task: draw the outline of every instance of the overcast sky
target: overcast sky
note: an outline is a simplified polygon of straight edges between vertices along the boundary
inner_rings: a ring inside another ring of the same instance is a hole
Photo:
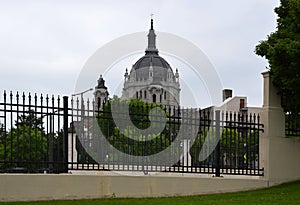
[[[249,106],[262,106],[262,77],[260,73],[265,70],[267,64],[266,60],[254,55],[255,46],[276,28],[276,16],[273,10],[279,4],[279,0],[229,0],[225,1],[215,0],[206,1],[202,0],[184,0],[180,1],[172,0],[159,0],[107,1],[102,0],[94,1],[30,1],[0,0],[0,67],[1,71],[0,90],[33,92],[60,95],[71,95],[74,91],[76,82],[80,72],[87,60],[99,48],[112,40],[127,34],[149,30],[149,13],[154,13],[155,27],[156,31],[172,33],[191,41],[205,53],[216,69],[224,87],[233,89],[235,95],[247,96]],[[107,82],[108,87],[123,80],[124,73],[120,73],[120,81],[116,82]],[[184,68],[179,68],[180,73],[185,73]],[[95,75],[95,84],[98,77]]]

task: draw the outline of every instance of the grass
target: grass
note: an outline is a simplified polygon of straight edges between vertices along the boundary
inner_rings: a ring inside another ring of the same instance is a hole
[[[168,205],[187,204],[191,205],[195,204],[200,205],[228,205],[226,204],[235,205],[251,205],[253,204],[258,205],[262,204],[267,205],[277,205],[275,204],[293,205],[300,204],[300,181],[284,184],[270,188],[251,191],[233,193],[219,194],[206,195],[200,196],[180,197],[160,198],[153,198],[131,199],[118,199],[114,198],[110,199],[84,200],[49,201],[29,202],[6,202],[0,203],[0,205],[4,204],[13,205],[17,204],[26,205],[32,204],[35,205],[102,205],[112,205],[110,204],[130,205],[134,204],[141,205],[155,204],[156,205]]]

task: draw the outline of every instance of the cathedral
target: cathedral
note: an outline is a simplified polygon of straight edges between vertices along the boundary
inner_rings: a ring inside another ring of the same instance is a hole
[[[148,43],[147,47],[145,51],[145,55],[140,58],[137,62],[135,62],[129,72],[127,68],[126,68],[124,76],[124,82],[121,99],[139,98],[145,102],[161,104],[173,106],[180,106],[180,88],[178,68],[174,73],[169,63],[163,58],[159,55],[159,51],[156,47],[156,35],[153,26],[153,19],[151,19],[151,24],[148,35]],[[102,75],[100,75],[94,94],[95,96],[95,100],[102,103],[107,100],[109,94]]]

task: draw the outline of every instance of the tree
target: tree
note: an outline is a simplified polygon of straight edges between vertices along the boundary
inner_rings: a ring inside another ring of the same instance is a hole
[[[279,7],[275,8],[275,12],[278,16],[277,23],[277,30],[269,35],[268,34],[267,40],[261,41],[259,45],[256,46],[255,53],[260,56],[265,57],[268,61],[273,84],[277,87],[282,98],[282,106],[286,112],[297,114],[300,110],[300,39],[300,0],[281,0],[281,3]]]
[[[216,147],[215,146],[217,142],[216,141],[216,129],[214,128],[206,128],[204,134],[198,134],[191,148],[191,149],[190,153],[192,157],[192,161],[194,165],[207,165],[215,161],[215,151]],[[241,153],[241,146],[243,146],[243,140],[239,135],[236,129],[223,128],[222,131],[220,138],[220,149],[221,151],[220,156],[225,157],[228,164],[234,164],[232,163],[233,161],[236,165],[235,160],[236,162],[238,157]],[[206,140],[207,142],[207,152],[211,154],[209,155],[207,159],[203,161],[199,161],[199,155],[203,145]]]
[[[27,126],[33,129],[37,129],[42,132],[44,133],[44,129],[42,119],[42,117],[37,117],[35,112],[34,110],[30,110],[26,112],[27,113],[19,116],[18,115],[16,122],[15,120],[15,125],[16,127],[23,126]]]
[[[18,116],[18,120],[16,120],[15,125],[10,131],[1,136],[2,139],[0,145],[0,157],[6,164],[4,168],[4,164],[0,164],[0,169],[6,169],[23,168],[30,172],[38,172],[38,169],[41,164],[46,161],[47,154],[47,138],[44,131],[41,118],[36,117],[34,111],[30,110],[25,114]]]
[[[223,128],[220,138],[220,148],[221,166],[226,167],[237,167],[246,165],[254,167],[255,163],[255,159],[258,154],[258,131],[252,132],[249,130],[240,131],[236,128]],[[191,148],[190,152],[192,159],[192,164],[196,166],[203,165],[201,166],[215,165],[216,155],[215,151],[216,147],[213,145],[216,145],[216,128],[207,128],[204,133],[198,134]],[[208,144],[207,151],[211,155],[203,161],[199,161],[199,155],[203,145],[206,140]]]
[[[0,124],[0,144],[3,143],[3,139],[6,134],[6,131],[3,124],[1,122]]]
[[[6,139],[6,154],[5,159],[9,161],[11,167],[20,167],[25,168],[29,171],[32,171],[33,167],[36,167],[38,163],[41,163],[46,155],[46,138],[44,134],[39,130],[33,129],[26,125],[22,125],[14,128],[7,134]],[[1,156],[2,159],[5,156]],[[2,154],[5,152],[1,151]]]
[[[170,114],[171,110],[166,109],[163,105],[159,104],[146,103],[138,99],[122,100],[114,95],[113,99],[110,99],[99,112],[97,119],[100,128],[107,141],[116,149],[124,153],[135,156],[149,156],[160,152],[167,148],[175,138],[180,127],[179,122],[172,122],[172,118],[170,118]],[[157,134],[149,134],[145,137],[140,131],[148,128],[151,124],[155,127],[162,122],[159,117],[153,121],[151,121],[149,113],[154,107],[159,107],[165,111],[168,120],[162,132]],[[126,109],[129,108],[129,116],[130,120],[134,126],[134,128],[130,126],[124,117],[125,114],[124,109]],[[117,118],[120,122],[125,124],[124,130],[122,131],[117,127],[113,118]],[[113,117],[111,109],[114,103],[114,109],[117,109],[116,113]],[[113,147],[108,147],[106,148],[109,153],[114,153],[109,151]],[[116,159],[118,156],[109,156]]]

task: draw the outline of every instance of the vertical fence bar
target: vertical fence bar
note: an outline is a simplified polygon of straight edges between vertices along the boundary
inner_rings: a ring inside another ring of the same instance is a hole
[[[74,129],[74,100],[72,96],[71,101],[71,124],[72,122],[71,129],[71,148],[72,146],[71,151],[71,169],[74,169],[74,162],[76,162],[76,169],[78,169],[78,160],[77,162],[78,158],[78,153],[77,153],[74,158],[74,143],[76,143],[76,142],[77,137],[75,133],[75,137],[74,139],[74,132],[75,132]]]
[[[64,172],[68,172],[68,96],[64,96],[63,99],[63,158],[64,168]]]
[[[215,139],[217,140],[216,153],[216,171],[215,175],[216,177],[220,177],[220,110],[216,110],[215,113],[215,119],[216,127],[215,125],[216,129],[215,134],[216,135]]]
[[[3,138],[4,150],[3,156],[4,160],[4,166],[3,164],[4,168],[4,172],[6,172],[7,166],[7,136],[8,138],[7,134],[6,129],[7,131],[7,118],[6,101],[6,94],[5,90],[3,95],[4,101],[3,111],[4,123],[4,140]]]

